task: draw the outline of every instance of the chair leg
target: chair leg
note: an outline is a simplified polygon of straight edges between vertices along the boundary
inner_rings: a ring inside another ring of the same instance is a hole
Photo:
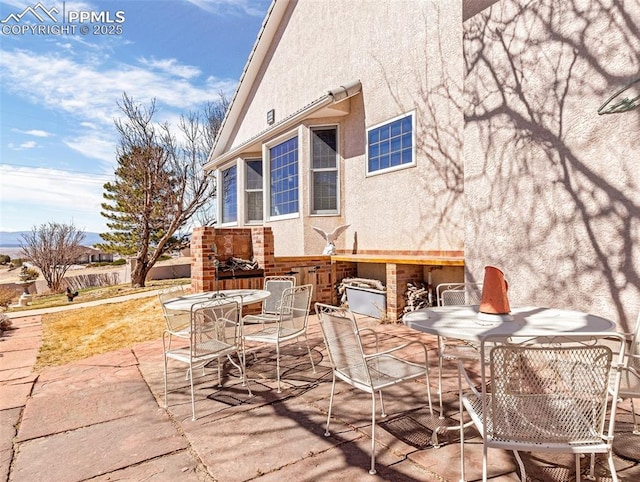
[[[640,426],[638,425],[637,418],[635,410],[633,398],[630,399],[633,424],[633,434],[640,435]]]
[[[443,344],[441,337],[438,337],[438,386],[439,408],[439,414],[440,412],[439,418],[444,420],[443,404],[442,397],[443,393],[442,382],[443,360],[442,354],[443,352],[442,346]]]
[[[315,364],[314,363],[313,358],[308,341],[308,338],[306,332],[305,334],[305,340],[307,348],[311,363],[312,367],[314,373],[317,373],[316,370]]]
[[[280,348],[279,343],[276,343],[276,353],[277,357],[276,358],[277,378],[277,393],[281,393],[280,372]]]
[[[464,409],[462,399],[462,380],[461,369],[458,364],[458,371],[459,403],[459,416],[460,444],[460,482],[465,482],[465,467],[464,444],[464,424],[463,415]]]
[[[165,345],[165,337],[163,333],[163,348],[164,370],[163,375],[164,385],[164,406],[165,410],[168,406],[167,397],[167,357],[166,355],[167,349]]]
[[[523,462],[517,450],[514,450],[513,452],[518,464],[520,471],[520,480],[524,482],[528,481],[527,480],[526,470]]]
[[[612,479],[612,482],[618,482],[619,479],[618,479],[616,470],[613,458],[613,454],[611,449],[609,449],[609,451],[607,455],[608,457],[608,464]]]
[[[383,397],[382,392],[380,389],[379,393],[381,408],[381,417],[386,417],[387,415],[385,412]]]
[[[328,407],[327,421],[324,435],[327,437],[330,435],[329,428],[331,414],[332,410],[332,406],[336,381],[335,373],[333,373],[332,386],[331,390],[329,408]]]
[[[376,417],[375,396],[376,398],[375,392],[371,392],[372,402],[372,418],[371,441],[371,466],[368,474],[374,475],[376,474],[375,465],[375,435]]]
[[[196,420],[195,411],[195,402],[194,393],[193,372],[192,367],[191,364],[189,368],[190,378],[191,395],[192,411],[192,420],[194,421]]]

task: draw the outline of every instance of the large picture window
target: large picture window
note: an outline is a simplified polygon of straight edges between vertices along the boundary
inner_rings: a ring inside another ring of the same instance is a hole
[[[237,169],[235,165],[221,171],[221,212],[221,223],[228,223],[237,222]]]
[[[334,214],[338,212],[338,165],[337,142],[337,127],[316,127],[311,129],[311,214]]]
[[[269,148],[270,190],[270,216],[274,217],[297,213],[299,209],[299,199],[298,160],[298,139],[297,136]]]
[[[414,131],[414,118],[413,114],[409,114],[371,128],[367,132],[367,171],[369,174],[389,170],[414,164],[414,141],[413,137]]]
[[[246,160],[245,192],[246,212],[246,223],[262,222],[263,218],[263,164],[261,159]]]

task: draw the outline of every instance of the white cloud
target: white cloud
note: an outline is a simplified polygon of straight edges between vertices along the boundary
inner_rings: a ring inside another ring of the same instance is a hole
[[[8,143],[7,146],[10,149],[15,151],[19,151],[27,149],[31,149],[37,147],[37,143],[34,141],[27,141],[17,145],[12,142]]]
[[[115,138],[111,138],[92,132],[88,132],[87,134],[64,140],[64,144],[75,151],[80,153],[88,158],[93,158],[103,161],[109,165],[113,165],[116,161],[115,156],[115,150],[116,142]]]
[[[150,68],[162,71],[174,76],[188,79],[197,77],[201,74],[201,70],[197,67],[180,64],[176,59],[160,59],[162,60],[141,58],[140,63]]]
[[[42,130],[32,129],[33,130],[28,130],[12,129],[12,131],[37,137],[47,138],[48,137],[54,136],[55,134]]]
[[[158,99],[159,111],[162,104],[181,110],[192,109],[205,102],[216,98],[219,92],[233,92],[236,82],[228,79],[208,79],[202,87],[190,83],[183,77],[177,77],[162,71],[149,71],[139,66],[124,64],[108,66],[94,59],[89,63],[82,63],[53,54],[41,54],[22,50],[4,51],[0,59],[0,68],[3,72],[3,85],[15,95],[26,96],[33,102],[54,110],[61,110],[79,117],[84,121],[112,125],[113,118],[118,112],[116,103],[124,92],[138,101],[147,102],[152,98]]]
[[[0,165],[0,203],[3,207],[0,219],[0,230],[12,231],[28,229],[24,226],[38,225],[52,221],[67,223],[72,221],[80,229],[91,231],[104,231],[104,221],[100,213],[100,205],[102,201],[103,184],[109,179],[105,177],[54,169],[22,167]]]

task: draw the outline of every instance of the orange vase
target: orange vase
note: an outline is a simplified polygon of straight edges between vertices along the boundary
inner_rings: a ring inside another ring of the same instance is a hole
[[[504,277],[504,273],[499,269],[493,266],[486,266],[485,270],[482,295],[479,310],[482,313],[502,315],[501,314],[510,314],[510,307],[507,294],[508,284]]]

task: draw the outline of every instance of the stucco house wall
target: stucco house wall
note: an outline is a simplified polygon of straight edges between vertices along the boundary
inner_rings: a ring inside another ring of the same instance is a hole
[[[484,266],[491,263],[503,268],[510,284],[511,305],[525,304],[568,307],[616,319],[621,329],[631,329],[640,310],[640,176],[637,165],[640,158],[640,109],[600,116],[596,111],[611,94],[640,75],[640,2],[634,0],[622,2],[541,0],[529,2],[504,0],[464,22],[465,97],[464,178],[466,205],[465,261],[468,280],[482,280]]]
[[[310,226],[317,226],[328,231],[342,224],[351,225],[338,241],[337,249],[347,252],[462,250],[464,241],[462,182],[463,163],[462,154],[462,0],[448,2],[404,0],[386,2],[330,0],[278,2],[275,7],[284,9],[272,39],[261,58],[255,53],[250,62],[261,62],[246,101],[233,107],[239,114],[232,126],[224,126],[230,133],[216,152],[223,153],[236,148],[267,129],[267,111],[274,110],[276,124],[333,89],[359,79],[362,85],[360,93],[334,106],[333,112],[316,114],[278,136],[297,133],[299,137],[300,177],[300,218],[263,223],[272,228],[276,241],[276,256],[312,255],[321,253],[325,243]],[[339,216],[309,216],[309,170],[310,126],[339,124],[341,207]],[[371,176],[366,175],[366,128],[415,111],[416,166]],[[262,146],[258,144],[247,147],[241,158],[262,154]],[[223,167],[236,161],[232,159],[221,165],[208,167]],[[238,226],[243,226],[241,207]]]

